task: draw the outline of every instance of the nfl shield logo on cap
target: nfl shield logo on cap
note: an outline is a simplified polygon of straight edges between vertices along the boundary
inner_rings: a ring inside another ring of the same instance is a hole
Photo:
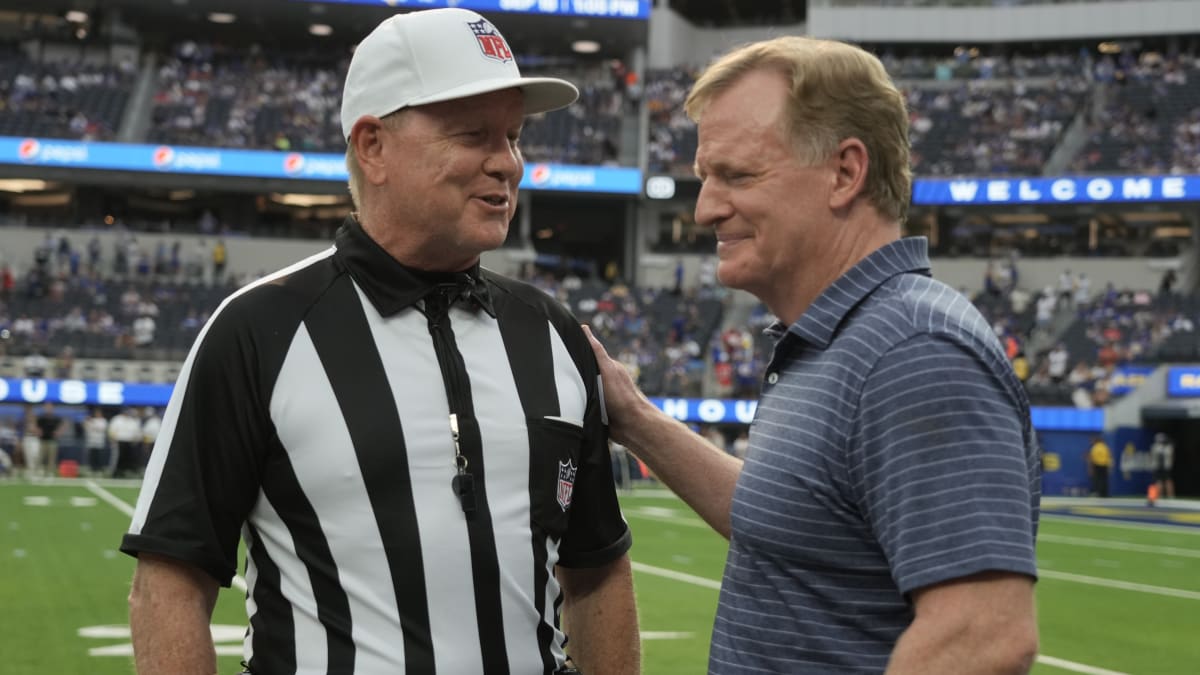
[[[568,462],[559,462],[559,475],[557,495],[557,501],[564,512],[568,509],[571,503],[573,489],[577,468],[569,459]]]
[[[493,25],[486,20],[482,19],[467,24],[474,34],[484,56],[502,62],[512,61],[512,54],[504,39]]]

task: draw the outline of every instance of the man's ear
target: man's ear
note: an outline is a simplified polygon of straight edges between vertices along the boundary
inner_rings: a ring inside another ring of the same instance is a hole
[[[864,190],[869,168],[869,158],[864,142],[852,136],[840,142],[832,159],[835,171],[833,188],[830,193],[830,210],[843,210],[849,207]]]
[[[366,181],[374,185],[380,185],[386,180],[386,169],[383,154],[383,137],[385,130],[382,121],[377,117],[368,115],[360,118],[352,128],[349,142],[354,147],[356,159]]]

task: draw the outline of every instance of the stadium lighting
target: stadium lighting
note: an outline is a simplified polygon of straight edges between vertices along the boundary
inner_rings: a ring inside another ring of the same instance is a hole
[[[600,48],[600,44],[596,41],[592,40],[576,40],[571,46],[574,52],[582,54],[593,54],[599,52]]]
[[[75,23],[86,23],[90,17],[86,12],[78,10],[72,10],[65,13],[65,18],[68,22]]]
[[[2,179],[0,182],[0,191],[20,193],[41,191],[46,190],[50,184],[43,180],[29,179]]]
[[[225,12],[210,12],[207,17],[210,22],[221,24],[231,24],[236,21],[236,17],[234,14]]]
[[[326,206],[332,206],[344,203],[345,199],[339,195],[329,195],[294,193],[271,193],[270,198],[273,202],[285,205],[301,207]]]
[[[1121,43],[1111,42],[1103,42],[1098,45],[1098,51],[1103,54],[1116,54],[1122,51]]]
[[[315,23],[309,26],[308,32],[315,36],[328,36],[332,34],[332,27],[326,24]]]

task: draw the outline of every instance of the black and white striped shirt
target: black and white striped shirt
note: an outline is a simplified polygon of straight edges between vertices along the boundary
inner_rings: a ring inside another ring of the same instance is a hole
[[[632,541],[617,504],[600,413],[597,367],[584,335],[569,312],[534,287],[476,269],[448,310],[429,292],[456,279],[415,273],[394,260],[349,219],[332,248],[248,286],[226,300],[203,330],[186,362],[167,410],[123,552],[153,552],[195,564],[227,586],[235,572],[239,533],[246,540],[249,629],[245,642],[246,659],[253,673],[550,673],[563,663],[564,634],[559,629],[560,588],[554,577],[555,565],[582,567],[605,565],[627,551]],[[458,461],[474,481],[473,500],[466,506],[452,487]]]

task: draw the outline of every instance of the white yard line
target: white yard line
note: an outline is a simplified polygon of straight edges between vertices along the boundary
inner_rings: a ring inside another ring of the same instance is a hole
[[[1044,655],[1037,655],[1037,662],[1046,665],[1073,672],[1084,673],[1088,675],[1127,675],[1126,673],[1100,668],[1066,660]]]
[[[1187,590],[1128,582],[1043,569],[1038,569],[1039,577],[1073,582],[1157,595],[1194,600],[1200,600],[1200,592]]]
[[[135,510],[133,506],[125,502],[92,480],[85,481],[86,488],[98,497],[129,517],[133,517]]]
[[[1102,540],[1040,533],[1037,538],[1039,542],[1044,541],[1053,543],[1136,552],[1152,553],[1160,555],[1200,558],[1200,550],[1187,549]]]
[[[88,490],[129,517],[133,516],[135,511],[134,507],[117,497],[107,490],[92,480],[87,480],[85,484]],[[233,586],[244,592],[247,591],[247,585],[245,579],[239,575],[235,575],[231,582]]]
[[[1120,529],[1129,529],[1141,531],[1167,532],[1173,534],[1200,535],[1200,527],[1184,525],[1174,525],[1162,523],[1138,523],[1127,521],[1117,521],[1100,518],[1046,513],[1041,513],[1041,519],[1051,521],[1068,521],[1074,523],[1085,523],[1094,525]]]
[[[678,581],[712,589],[719,589],[721,585],[719,581],[693,575],[668,569],[637,562],[632,562],[632,568],[637,571]]]
[[[635,509],[625,509],[622,514],[627,518],[633,518],[668,523],[681,526],[698,528],[709,529],[709,525],[701,520],[684,518],[675,516],[642,512]]]

